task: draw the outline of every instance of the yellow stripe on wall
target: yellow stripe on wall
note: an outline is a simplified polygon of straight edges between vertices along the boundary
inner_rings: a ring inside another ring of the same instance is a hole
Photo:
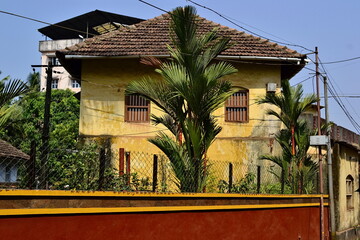
[[[257,209],[289,208],[310,207],[317,207],[321,205],[318,203],[305,203],[301,204],[274,204],[252,205],[224,205],[202,206],[180,206],[148,207],[131,207],[109,208],[47,208],[25,209],[0,209],[0,216],[28,215],[43,215],[66,214],[88,214],[121,213],[136,213],[159,212],[168,212],[191,211],[195,211],[234,210]],[[328,206],[328,202],[323,205]]]
[[[56,196],[61,197],[150,197],[189,198],[319,198],[322,196],[319,194],[310,194],[306,195],[286,194],[277,195],[273,194],[244,194],[212,193],[164,193],[142,192],[118,192],[96,191],[91,191],[51,190],[0,190],[0,196],[41,196],[45,197],[47,196],[52,197]],[[328,195],[323,195],[324,198],[328,198]]]

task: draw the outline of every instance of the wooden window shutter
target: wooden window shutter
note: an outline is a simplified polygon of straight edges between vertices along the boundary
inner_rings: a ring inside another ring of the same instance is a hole
[[[150,118],[150,101],[144,98],[139,95],[134,94],[134,95],[125,96],[125,121],[128,122],[149,122]]]
[[[225,105],[225,121],[234,122],[248,122],[249,117],[249,113],[248,109],[249,109],[248,91],[246,90],[242,90],[235,93],[226,100]]]

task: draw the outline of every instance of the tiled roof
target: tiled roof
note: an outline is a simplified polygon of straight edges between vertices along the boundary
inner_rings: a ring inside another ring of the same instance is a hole
[[[13,146],[7,142],[2,140],[0,140],[0,157],[6,158],[10,158],[25,159],[25,160],[29,159],[29,156]]]
[[[166,45],[170,43],[169,36],[169,32],[170,14],[165,14],[158,17],[133,25],[129,27],[120,29],[107,34],[88,39],[83,42],[62,51],[65,55],[77,55],[114,57],[117,56],[141,56],[169,55]],[[197,17],[199,32],[207,32],[217,27],[220,35],[231,38],[232,47],[224,51],[221,55],[234,56],[278,57],[287,58],[298,58],[303,56],[295,51],[283,46],[276,44],[264,39],[250,35],[238,30],[229,28],[205,19],[201,17]]]

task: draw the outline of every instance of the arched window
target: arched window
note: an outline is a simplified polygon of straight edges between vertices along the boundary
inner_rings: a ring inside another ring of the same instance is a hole
[[[354,180],[352,176],[350,175],[348,175],[346,179],[346,197],[347,205],[347,209],[352,209],[354,208],[353,203],[354,184]]]
[[[226,100],[225,105],[225,121],[234,122],[248,122],[249,118],[249,91],[246,89],[244,89],[237,92],[236,92]]]

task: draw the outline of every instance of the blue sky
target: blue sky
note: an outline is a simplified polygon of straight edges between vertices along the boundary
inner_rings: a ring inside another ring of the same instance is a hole
[[[339,1],[335,0],[307,0],[299,1],[271,0],[233,1],[227,0],[194,0],[195,2],[213,9],[234,21],[238,24],[268,38],[279,41],[298,44],[310,49],[319,48],[319,56],[322,62],[331,62],[360,56],[360,1],[356,0]],[[21,0],[1,0],[0,5],[0,10],[17,14],[51,23],[56,23],[97,9],[146,19],[152,18],[164,13],[137,0],[103,0],[73,1],[65,0],[52,3],[44,0],[27,1]],[[25,80],[28,74],[32,71],[30,65],[35,64],[40,64],[40,54],[38,50],[38,41],[46,39],[36,30],[46,25],[0,13],[1,42],[0,47],[0,62],[1,78],[9,75],[13,78],[19,78]],[[325,65],[329,75],[330,80],[340,95],[360,95],[360,79],[358,71],[360,67],[360,59],[342,63]],[[355,129],[335,101],[330,98],[330,119],[340,125],[354,131]],[[170,10],[178,6],[193,5],[185,0],[146,0],[150,3],[166,10]],[[360,98],[341,98],[354,119],[360,123]],[[215,22],[237,29],[241,29],[212,12],[197,6],[199,15]],[[290,83],[295,84],[313,76],[312,71],[303,70],[292,79]],[[315,84],[311,78],[302,83],[306,93],[313,93]],[[289,47],[303,53],[310,53],[301,48]],[[309,64],[308,68],[315,69],[314,64]],[[313,60],[315,55],[309,55]]]

